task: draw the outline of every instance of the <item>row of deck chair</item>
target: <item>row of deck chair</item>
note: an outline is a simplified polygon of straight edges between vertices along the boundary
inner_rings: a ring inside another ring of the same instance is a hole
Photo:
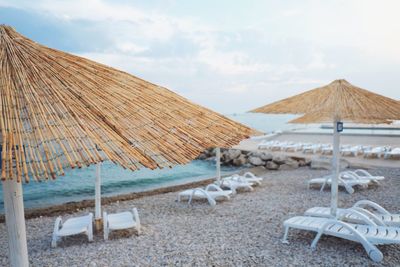
[[[354,193],[354,186],[360,186],[366,188],[371,184],[380,184],[378,183],[386,178],[383,176],[374,176],[365,170],[359,169],[353,171],[346,171],[339,173],[338,182],[338,186],[344,187],[349,194]],[[318,185],[321,186],[320,191],[323,191],[327,185],[331,185],[332,181],[332,175],[328,175],[320,178],[314,178],[308,181],[308,188]]]
[[[242,190],[253,191],[253,186],[260,185],[263,179],[262,177],[256,177],[252,172],[247,172],[242,176],[235,174],[229,177],[225,177],[220,181],[216,181],[215,183],[207,185],[205,188],[196,188],[185,190],[179,193],[177,197],[177,201],[188,200],[188,204],[190,205],[194,199],[206,199],[211,206],[215,206],[218,200],[227,200],[237,193],[237,190]]]
[[[332,154],[333,150],[333,146],[330,144],[324,144],[302,143],[287,141],[282,142],[280,141],[269,141],[265,140],[258,144],[258,149],[268,149],[274,151],[290,151],[294,152],[301,151],[304,153],[310,153],[314,154],[318,153],[325,154]],[[341,145],[340,151],[343,156],[353,156],[364,155],[364,157],[376,157],[378,158],[383,157],[387,159],[400,156],[400,148],[391,148],[387,146],[382,146],[376,147],[360,145]]]
[[[356,202],[353,207],[344,209],[338,209],[337,214],[337,218],[330,217],[330,208],[326,207],[315,207],[307,210],[303,216],[296,216],[285,220],[283,224],[285,231],[283,239],[283,243],[288,243],[288,233],[291,228],[315,232],[317,233],[311,244],[311,248],[315,249],[318,242],[322,235],[328,235],[361,243],[370,258],[376,262],[380,262],[383,258],[383,253],[374,245],[389,244],[400,244],[400,214],[392,214],[376,203],[366,200]]]
[[[86,234],[89,242],[93,241],[93,213],[88,214],[83,216],[78,217],[70,218],[63,222],[61,217],[58,217],[56,220],[53,233],[51,245],[53,247],[57,247],[57,242],[63,237],[81,234]],[[104,240],[108,240],[109,235],[110,231],[134,228],[136,229],[138,234],[140,234],[140,221],[137,209],[133,207],[132,211],[129,211],[111,214],[107,214],[107,212],[103,212],[103,226]]]

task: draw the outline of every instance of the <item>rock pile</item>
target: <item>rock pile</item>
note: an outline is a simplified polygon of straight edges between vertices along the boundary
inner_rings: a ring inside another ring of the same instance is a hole
[[[234,149],[221,149],[221,156],[220,160],[222,165],[235,166],[239,167],[241,166],[248,167],[259,166],[263,166],[267,169],[272,170],[281,170],[296,169],[303,166],[308,166],[312,163],[310,161],[304,158],[294,157],[290,157],[283,155],[279,155],[273,154],[266,152],[255,152],[245,151]],[[216,154],[215,149],[210,148],[204,151],[197,159],[204,160],[210,160],[214,161]]]

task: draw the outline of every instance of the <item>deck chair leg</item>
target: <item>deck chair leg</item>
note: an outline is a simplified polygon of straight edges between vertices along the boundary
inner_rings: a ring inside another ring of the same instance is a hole
[[[324,189],[326,185],[326,182],[324,182],[321,187],[320,191],[321,193]]]
[[[57,246],[57,242],[59,238],[55,235],[53,233],[52,243],[51,241],[51,246],[52,248],[56,248]]]
[[[91,242],[93,241],[93,227],[91,223],[88,227],[87,235],[88,237],[88,241]]]
[[[321,237],[323,233],[323,231],[319,231],[316,236],[312,242],[311,246],[311,250],[315,250],[318,242]]]
[[[289,241],[287,240],[289,229],[288,225],[286,228],[285,226],[285,231],[284,236],[282,240],[282,243],[287,244],[289,244]]]

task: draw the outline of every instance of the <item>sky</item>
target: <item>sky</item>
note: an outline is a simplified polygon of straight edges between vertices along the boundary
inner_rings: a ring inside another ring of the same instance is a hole
[[[0,24],[12,25],[19,32],[41,44],[81,56],[109,65],[165,87],[197,103],[224,114],[241,113],[286,97],[344,78],[353,84],[377,93],[400,100],[400,15],[400,0],[373,1],[369,0],[306,0],[302,1],[236,0],[149,0],[145,1],[111,0],[68,0],[63,1],[47,0],[0,0]]]

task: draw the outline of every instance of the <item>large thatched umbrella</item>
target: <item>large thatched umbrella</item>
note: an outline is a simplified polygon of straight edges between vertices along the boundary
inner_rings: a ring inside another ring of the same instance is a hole
[[[250,133],[250,129],[210,110],[197,105],[166,89],[123,72],[92,61],[43,46],[19,34],[9,26],[0,26],[0,82],[1,172],[3,184],[6,219],[9,240],[10,260],[12,266],[26,266],[28,263],[21,182],[38,181],[55,178],[63,174],[66,168],[74,168],[110,160],[123,167],[135,170],[145,167],[152,169],[187,163],[208,147],[228,147],[236,144]]]
[[[400,119],[400,103],[395,100],[373,93],[355,86],[343,79],[341,80],[336,80],[325,86],[308,91],[303,93],[253,110],[250,112],[267,113],[273,113],[302,114],[304,115],[290,122],[295,123],[318,123],[333,122],[334,129],[333,140],[333,166],[334,176],[332,180],[331,213],[332,216],[336,216],[337,204],[337,198],[340,148],[339,149],[340,137],[340,132],[343,126],[342,122],[369,123],[390,123],[391,121]]]

